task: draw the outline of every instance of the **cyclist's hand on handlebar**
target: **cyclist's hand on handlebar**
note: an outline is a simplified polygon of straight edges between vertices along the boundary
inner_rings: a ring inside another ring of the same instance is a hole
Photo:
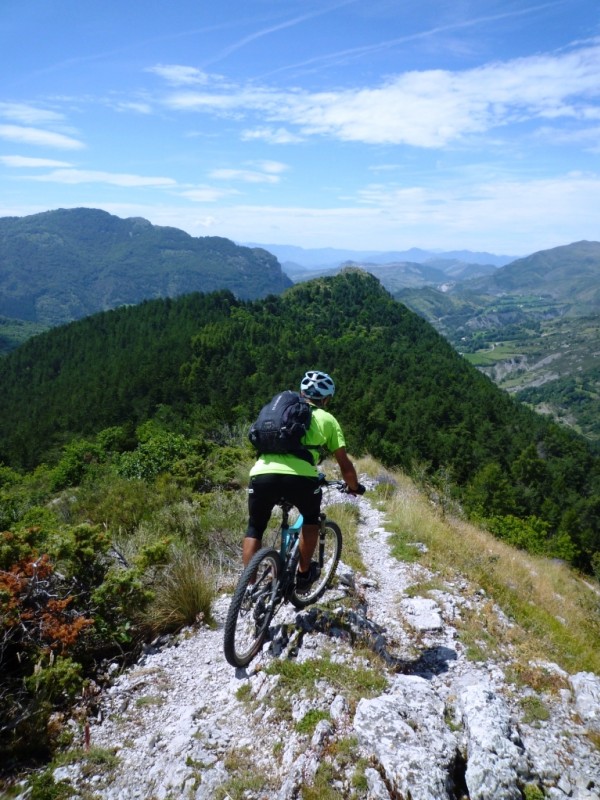
[[[354,495],[362,495],[366,492],[366,487],[362,484],[358,482],[356,490],[349,489],[351,488],[346,485],[343,491],[349,494]]]

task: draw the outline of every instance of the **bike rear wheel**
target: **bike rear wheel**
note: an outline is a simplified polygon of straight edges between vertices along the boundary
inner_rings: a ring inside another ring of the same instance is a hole
[[[282,566],[279,553],[274,548],[263,548],[255,554],[241,575],[237,585],[229,608],[224,631],[224,654],[228,663],[235,667],[244,667],[254,658],[262,646],[268,633],[268,628],[277,604],[277,593]]]
[[[290,600],[295,607],[301,609],[313,603],[320,598],[331,584],[340,559],[342,548],[342,535],[339,526],[331,520],[326,520],[323,532],[320,536],[316,551],[313,559],[317,561],[321,570],[320,577],[304,592],[299,592],[296,588],[292,593]]]

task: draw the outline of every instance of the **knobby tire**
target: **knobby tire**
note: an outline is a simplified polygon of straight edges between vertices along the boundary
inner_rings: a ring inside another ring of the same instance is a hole
[[[295,588],[290,598],[293,605],[298,609],[302,609],[315,602],[323,595],[332,582],[340,559],[342,548],[342,533],[337,523],[326,519],[324,541],[319,535],[319,541],[313,559],[317,561],[321,569],[320,577],[311,586],[307,592],[300,593]]]
[[[224,630],[224,655],[229,664],[235,667],[246,667],[260,650],[266,638],[270,622],[275,611],[276,599],[279,577],[282,573],[281,555],[273,548],[263,548],[254,555],[240,577],[230,604]]]

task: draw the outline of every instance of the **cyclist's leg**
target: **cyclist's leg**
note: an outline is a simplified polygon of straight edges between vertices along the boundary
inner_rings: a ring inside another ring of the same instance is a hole
[[[270,475],[261,475],[250,479],[248,491],[248,525],[242,547],[243,563],[246,567],[252,557],[262,547],[262,538],[269,521],[275,502],[279,499],[278,495],[280,491],[276,485],[276,476]]]
[[[299,543],[299,563],[298,572],[305,573],[309,572],[312,557],[316,548],[319,536],[319,525],[307,525],[303,525]]]
[[[319,518],[322,493],[319,487],[317,479],[303,476],[285,476],[286,490],[285,497],[296,506],[304,518],[304,522],[299,542],[299,572],[304,573],[309,572],[312,556],[316,548],[319,536]]]

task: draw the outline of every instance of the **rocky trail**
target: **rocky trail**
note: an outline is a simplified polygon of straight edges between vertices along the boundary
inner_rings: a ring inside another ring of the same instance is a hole
[[[506,679],[506,665],[469,661],[455,627],[462,614],[488,601],[465,582],[436,582],[444,587],[419,598],[406,590],[432,578],[421,565],[401,563],[391,556],[383,516],[364,498],[354,498],[360,510],[359,540],[368,575],[355,575],[341,563],[339,584],[319,605],[299,612],[287,605],[273,619],[271,640],[247,669],[234,671],[222,656],[223,625],[230,597],[220,596],[213,607],[217,625],[187,631],[162,649],[148,653],[106,690],[89,728],[89,757],[55,769],[54,780],[67,782],[81,800],[116,800],[186,798],[197,800],[313,800],[317,798],[364,798],[368,800],[538,800],[599,800],[600,792],[600,678],[584,672],[570,677],[553,664],[544,666],[562,688],[540,696],[527,687],[517,688]],[[543,719],[531,719],[531,709],[537,702],[549,711]],[[498,610],[498,624],[510,624]],[[276,668],[290,664],[293,671]]]

